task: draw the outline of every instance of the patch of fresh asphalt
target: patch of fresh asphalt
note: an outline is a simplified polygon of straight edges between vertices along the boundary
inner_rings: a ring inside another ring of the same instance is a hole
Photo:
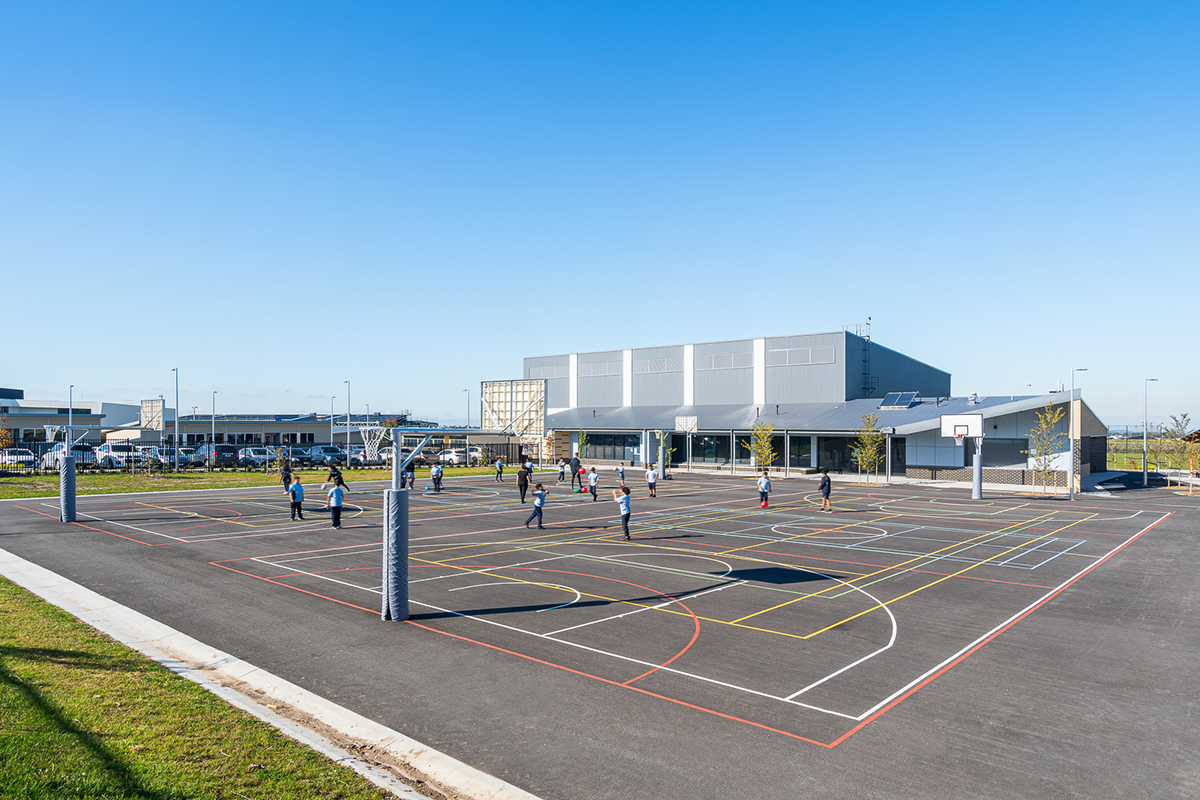
[[[208,561],[331,546],[328,530],[154,547],[21,511],[15,503],[0,504],[0,546],[198,639],[548,800],[601,798],[790,797],[830,793],[843,798],[1200,797],[1200,707],[1197,703],[1195,654],[1200,648],[1196,500],[1160,488],[1085,500],[1096,509],[1160,508],[1173,514],[1009,629],[833,748],[819,746],[453,638],[394,623],[329,600],[211,566]],[[638,500],[635,513],[694,504],[713,495],[681,497],[666,483],[658,501]],[[591,503],[552,502],[553,526],[597,516]],[[419,521],[422,537],[468,530],[462,517]],[[378,542],[378,523],[344,530],[336,546]],[[933,628],[963,624],[952,607],[924,607],[925,624]],[[927,491],[874,489],[880,497],[965,499],[965,493]],[[711,477],[708,486],[754,497],[746,483]],[[487,518],[519,526],[527,507],[513,506]],[[762,659],[765,669],[787,669],[767,653],[743,652],[739,659]],[[811,489],[811,482],[776,482],[776,492]],[[1035,508],[1060,509],[1067,501],[1028,501]],[[260,497],[283,508],[282,498],[262,489]],[[179,497],[156,496],[156,504],[182,503]]]

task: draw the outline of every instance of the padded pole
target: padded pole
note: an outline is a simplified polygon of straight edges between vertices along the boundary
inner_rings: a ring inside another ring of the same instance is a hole
[[[973,463],[972,499],[977,500],[982,500],[982,447],[983,437],[975,437],[976,444]]]
[[[402,621],[409,619],[408,596],[408,559],[409,549],[408,490],[385,490],[383,565],[383,582],[381,619],[387,621]]]
[[[74,456],[68,455],[63,458],[60,473],[60,518],[62,522],[76,522],[76,469]],[[67,448],[72,447],[69,438],[66,443]]]

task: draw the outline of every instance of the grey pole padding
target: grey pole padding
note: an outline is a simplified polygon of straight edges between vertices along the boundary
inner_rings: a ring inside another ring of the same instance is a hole
[[[74,456],[66,455],[63,460],[60,470],[60,519],[64,522],[76,522],[76,471],[75,460]],[[70,443],[68,439],[68,448]]]
[[[408,596],[408,566],[409,544],[408,490],[385,490],[384,520],[383,575],[381,620],[402,621],[409,619]]]
[[[972,499],[977,500],[983,499],[982,496],[982,436],[975,439],[976,444],[973,465]]]

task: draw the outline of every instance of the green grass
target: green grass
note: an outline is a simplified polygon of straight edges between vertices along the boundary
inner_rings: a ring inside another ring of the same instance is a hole
[[[391,797],[348,768],[339,765],[108,637],[6,580],[0,578],[0,798],[141,798],[153,800],[197,799],[358,798],[378,800]]]
[[[147,475],[143,474],[82,472],[77,475],[76,490],[78,495],[225,488],[273,486],[282,486],[278,473],[232,471],[188,472]],[[58,474],[0,476],[0,499],[53,496],[59,492]],[[355,481],[391,480],[390,469],[355,469],[342,472],[346,481],[353,488]],[[456,476],[493,473],[490,467],[467,468],[447,467],[444,476],[448,482]],[[322,483],[328,474],[326,469],[297,471],[305,484]],[[416,469],[417,480],[428,479],[429,468]]]

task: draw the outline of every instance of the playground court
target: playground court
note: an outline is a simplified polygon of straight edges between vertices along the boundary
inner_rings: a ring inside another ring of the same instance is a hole
[[[744,750],[762,791],[781,791],[825,764],[853,772],[866,753],[912,759],[905,737],[915,744],[945,735],[943,716],[988,720],[1001,685],[980,680],[981,668],[1033,670],[1023,691],[1061,705],[1079,690],[1071,678],[1084,656],[1064,645],[1087,624],[1096,642],[1121,634],[1087,604],[1072,618],[1071,604],[1094,580],[1108,597],[1127,549],[1150,548],[1157,532],[1190,511],[1111,501],[1050,502],[1012,496],[971,502],[963,492],[907,491],[899,487],[835,485],[834,514],[821,513],[813,481],[776,481],[770,508],[761,509],[752,479],[677,475],[652,500],[635,480],[631,542],[623,541],[612,490],[616,476],[605,474],[598,503],[543,474],[550,491],[543,530],[523,526],[532,504],[520,505],[514,482],[450,477],[442,494],[417,489],[411,497],[410,612],[408,623],[380,622],[382,483],[352,483],[341,531],[333,531],[312,484],[304,522],[288,520],[287,499],[279,488],[79,498],[79,524],[59,524],[54,500],[22,500],[0,506],[5,547],[142,611],[298,683],[346,705],[546,798],[632,796],[606,765],[664,762],[646,796],[710,796],[688,783],[711,771],[714,757]],[[1051,729],[1016,725],[1023,738],[1059,737],[1070,718],[1058,717]],[[977,796],[993,796],[981,774],[970,779]],[[563,752],[544,741],[566,732]],[[959,669],[974,677],[968,688],[953,676]],[[1174,780],[1159,772],[1152,780],[1168,789]],[[1032,652],[1023,626],[1043,643]],[[898,784],[893,796],[940,796],[906,791]],[[675,744],[658,754],[655,737]],[[871,734],[886,721],[887,737]]]

